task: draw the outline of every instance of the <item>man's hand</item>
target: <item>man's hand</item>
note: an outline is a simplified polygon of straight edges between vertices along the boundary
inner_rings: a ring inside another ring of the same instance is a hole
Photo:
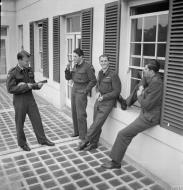
[[[43,85],[44,84],[40,82],[39,84],[38,82],[38,87],[41,89]]]
[[[30,90],[31,88],[32,90],[33,84],[32,83],[27,83],[27,84]]]
[[[142,84],[140,87],[139,85],[139,90],[142,91],[144,90],[144,88]]]
[[[27,83],[23,82],[21,82],[17,84],[19,85],[17,86],[25,85]]]
[[[101,93],[98,98],[99,103],[100,102],[103,101],[103,96],[101,96]]]
[[[70,69],[72,65],[72,61],[68,61],[70,62],[67,64],[67,70],[69,70]]]

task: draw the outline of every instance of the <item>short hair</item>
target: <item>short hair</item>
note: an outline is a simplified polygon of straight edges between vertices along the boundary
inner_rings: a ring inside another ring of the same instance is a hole
[[[22,52],[18,52],[17,57],[18,60],[22,60],[24,56],[25,57],[30,57],[31,55],[31,54],[24,50],[20,51]]]
[[[109,57],[107,56],[109,55],[103,54],[99,56],[99,61],[102,57],[106,57],[109,62]]]
[[[153,60],[149,60],[147,64],[148,69],[151,70],[152,70],[156,73],[159,71],[160,67],[160,63],[156,60],[155,59]]]
[[[72,52],[76,53],[80,58],[80,56],[84,56],[84,53],[82,49],[78,48],[77,48]]]

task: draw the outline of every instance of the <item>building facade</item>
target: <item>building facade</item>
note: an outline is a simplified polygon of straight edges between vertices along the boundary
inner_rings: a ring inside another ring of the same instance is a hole
[[[142,70],[149,59],[157,59],[161,64],[161,68],[160,72],[164,80],[164,93],[161,120],[161,124],[137,136],[131,144],[126,154],[138,164],[173,187],[177,187],[183,185],[183,106],[183,0],[120,0],[116,1],[112,0],[51,0],[53,1],[45,0],[6,0],[2,1],[1,44],[1,61],[0,70],[1,78],[5,77],[9,69],[17,64],[16,53],[22,49],[30,51],[32,55],[32,66],[35,72],[36,80],[48,79],[48,83],[38,93],[59,108],[63,108],[63,106],[70,106],[70,102],[72,83],[65,80],[64,73],[67,62],[72,59],[74,48],[81,47],[84,51],[86,60],[92,63],[95,69],[96,75],[100,69],[98,57],[104,53],[110,56],[110,68],[118,73],[122,83],[122,96],[126,98],[142,76]],[[109,144],[113,144],[118,131],[125,127],[137,117],[140,109],[138,104],[125,111],[121,110],[119,104],[114,108],[104,125],[102,134],[102,138]],[[88,127],[92,121],[93,107],[95,100],[95,90],[94,88],[90,97],[88,97]]]

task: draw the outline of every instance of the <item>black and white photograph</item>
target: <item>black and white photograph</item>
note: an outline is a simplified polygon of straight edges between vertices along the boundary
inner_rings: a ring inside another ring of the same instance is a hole
[[[1,22],[0,45],[0,190],[183,190],[183,0],[1,0],[0,5]]]

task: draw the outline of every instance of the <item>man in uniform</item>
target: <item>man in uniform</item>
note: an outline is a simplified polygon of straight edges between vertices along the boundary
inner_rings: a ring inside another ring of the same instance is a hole
[[[78,48],[73,51],[74,55],[73,56],[74,66],[72,70],[71,65],[72,64],[68,64],[66,69],[65,72],[65,76],[66,80],[70,80],[72,79],[74,83],[72,88],[71,101],[72,116],[74,129],[74,132],[72,136],[73,137],[79,136],[82,142],[83,141],[87,132],[87,123],[86,119],[87,115],[86,113],[87,99],[87,95],[96,84],[96,79],[93,66],[92,65],[87,63],[83,58],[84,54],[82,50]]]
[[[117,74],[109,69],[109,59],[106,55],[102,55],[99,57],[99,61],[102,68],[98,75],[97,84],[96,88],[98,92],[98,97],[95,103],[94,108],[94,113],[93,122],[89,129],[86,138],[85,136],[85,141],[81,144],[80,144],[78,149],[80,150],[84,149],[88,151],[97,148],[98,142],[102,131],[101,129],[104,123],[115,104],[116,101],[121,91],[121,83],[119,78]]]
[[[160,66],[160,65],[156,60],[152,60],[145,66],[144,71],[144,77],[149,80],[147,80],[147,86],[144,88],[141,87],[137,92],[137,99],[141,106],[141,111],[139,117],[133,122],[128,126],[120,131],[118,134],[114,144],[111,151],[110,156],[112,160],[103,164],[102,167],[109,169],[117,168],[121,168],[121,162],[123,158],[128,146],[134,137],[139,133],[143,131],[160,123],[161,107],[162,101],[163,85],[161,77],[158,73]]]
[[[35,83],[33,70],[30,66],[29,68],[30,58],[30,54],[23,50],[17,54],[18,63],[16,67],[13,68],[9,71],[6,83],[7,89],[9,93],[13,94],[13,103],[15,111],[15,119],[17,136],[18,144],[22,149],[26,151],[30,151],[31,150],[28,145],[26,141],[26,139],[24,131],[24,123],[26,115],[27,113],[32,123],[32,125],[35,133],[39,144],[43,145],[54,146],[55,144],[47,139],[45,135],[40,115],[38,108],[32,93],[32,90],[38,89],[39,91],[43,85],[43,83]]]

